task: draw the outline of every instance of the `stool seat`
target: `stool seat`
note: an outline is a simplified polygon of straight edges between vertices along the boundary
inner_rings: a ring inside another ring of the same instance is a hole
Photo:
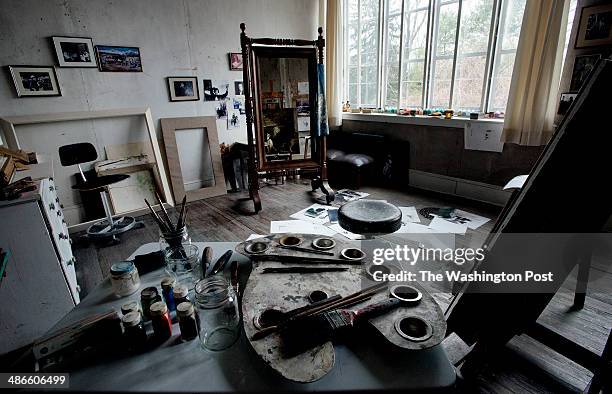
[[[401,226],[402,213],[399,208],[392,204],[377,200],[361,199],[346,203],[339,209],[338,216],[338,220],[341,227],[353,233],[360,234],[386,234],[396,232]]]
[[[115,174],[109,175],[98,176],[94,178],[89,179],[86,181],[82,181],[72,186],[72,188],[81,191],[92,191],[98,189],[104,188],[104,187],[124,180],[129,178],[130,176],[126,174]]]

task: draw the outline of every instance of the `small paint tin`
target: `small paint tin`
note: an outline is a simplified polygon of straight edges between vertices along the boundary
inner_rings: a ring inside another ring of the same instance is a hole
[[[136,267],[133,262],[127,261],[123,262],[119,262],[112,265],[110,270],[112,291],[116,296],[121,297],[132,294],[138,290],[140,286],[140,280],[137,268]]]

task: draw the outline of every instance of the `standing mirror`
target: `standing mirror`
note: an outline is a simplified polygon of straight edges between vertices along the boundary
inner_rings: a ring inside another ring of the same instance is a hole
[[[241,24],[241,38],[246,116],[249,151],[249,194],[254,203],[255,213],[262,209],[258,192],[259,188],[259,173],[287,170],[307,170],[315,175],[311,182],[312,190],[321,189],[325,195],[328,203],[334,200],[334,194],[327,184],[326,149],[326,126],[321,133],[321,124],[325,122],[325,107],[322,78],[323,68],[323,52],[325,41],[320,27],[318,40],[279,39],[269,38],[249,38],[245,32],[245,25]]]

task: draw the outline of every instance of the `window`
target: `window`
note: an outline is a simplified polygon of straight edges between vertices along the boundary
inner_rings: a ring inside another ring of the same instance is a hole
[[[353,107],[396,107],[451,108],[468,111],[487,111],[504,110],[506,103],[523,14],[526,0],[345,0],[345,36],[347,51],[345,58],[345,69],[348,74],[346,97]]]

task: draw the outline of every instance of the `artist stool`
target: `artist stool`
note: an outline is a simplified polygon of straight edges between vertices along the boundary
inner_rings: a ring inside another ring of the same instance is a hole
[[[345,204],[339,209],[338,216],[339,223],[342,228],[353,233],[371,236],[393,233],[401,227],[402,214],[399,208],[392,204],[379,200],[359,199]]]
[[[99,239],[108,240],[114,243],[120,242],[116,235],[120,234],[135,228],[140,228],[144,226],[143,222],[139,222],[133,217],[129,216],[125,216],[113,218],[108,197],[108,186],[119,182],[129,178],[128,174],[117,174],[92,177],[86,178],[80,164],[97,160],[98,156],[95,147],[90,143],[77,143],[59,147],[59,155],[62,166],[68,166],[77,165],[80,173],[80,180],[71,188],[81,191],[99,191],[106,217],[106,218],[95,223],[87,229],[87,237],[94,239]]]

